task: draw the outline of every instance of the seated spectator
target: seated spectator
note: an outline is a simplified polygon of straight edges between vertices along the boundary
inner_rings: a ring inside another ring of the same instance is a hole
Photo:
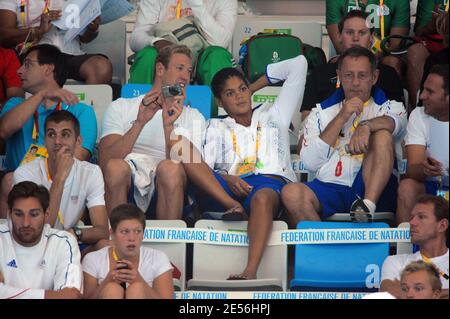
[[[237,0],[206,0],[202,1],[196,0],[141,0],[137,20],[130,41],[130,48],[137,53],[135,61],[130,70],[130,83],[153,83],[155,77],[154,73],[157,55],[164,47],[175,44],[186,44],[192,50],[196,49],[193,53],[193,61],[197,79],[200,84],[210,85],[213,77],[220,69],[233,66],[233,57],[226,49],[231,41],[237,17]],[[187,25],[195,24],[194,34],[188,34],[192,37],[200,37],[203,44],[208,46],[197,53],[197,48],[202,46],[197,41],[191,41],[182,39],[185,34],[169,37],[165,35],[169,32],[183,27],[175,21],[183,18]]]
[[[415,261],[406,266],[402,272],[400,278],[400,282],[402,294],[401,299],[440,299],[442,285],[439,272],[433,264],[426,263],[422,261]]]
[[[31,181],[48,189],[50,193],[50,203],[46,222],[52,227],[72,232],[77,237],[79,244],[84,243],[82,250],[83,255],[88,251],[83,251],[88,245],[92,245],[91,249],[98,249],[101,240],[108,241],[108,218],[104,198],[104,185],[102,173],[98,166],[85,161],[80,161],[74,157],[75,148],[81,145],[82,141],[80,134],[80,125],[76,117],[68,111],[63,110],[54,112],[46,118],[44,127],[45,137],[44,141],[48,154],[48,158],[38,158],[29,163],[20,166],[14,173],[14,185],[23,181]],[[93,227],[84,229],[77,228],[78,221],[82,218],[87,207],[89,214],[89,218]]]
[[[299,157],[307,170],[316,174],[316,180],[304,184],[300,183],[287,185],[282,192],[283,201],[288,213],[293,228],[302,220],[320,221],[336,213],[345,213],[349,211],[353,221],[365,222],[372,221],[373,213],[378,210],[395,212],[396,193],[398,179],[393,175],[394,159],[394,141],[398,141],[403,137],[406,126],[406,114],[402,103],[388,100],[381,90],[372,88],[378,80],[379,72],[376,68],[376,57],[367,48],[355,47],[346,51],[339,59],[337,72],[343,87],[314,109],[308,118],[305,130],[304,144]]]
[[[29,46],[37,44],[49,44],[57,46],[63,53],[66,60],[66,65],[68,72],[68,77],[89,84],[107,84],[111,82],[112,76],[112,65],[108,58],[102,54],[85,54],[81,49],[80,44],[92,42],[97,36],[100,21],[100,17],[91,22],[86,28],[83,34],[68,42],[65,39],[66,32],[58,29],[52,22],[61,19],[62,13],[60,9],[47,0],[20,1],[12,0],[2,0],[0,3],[0,43],[2,47],[15,48],[17,52],[20,56]],[[70,0],[61,0],[66,4]]]
[[[405,142],[406,146],[407,165],[406,178],[401,181],[398,191],[397,214],[397,221],[399,224],[410,220],[410,213],[419,195],[426,193],[436,195],[440,188],[445,188],[448,192],[448,178],[446,183],[442,183],[443,176],[448,176],[448,167],[444,167],[445,164],[430,156],[430,139],[431,135],[430,126],[433,122],[441,123],[448,128],[444,130],[448,141],[449,105],[449,75],[448,66],[440,65],[436,65],[432,69],[424,86],[424,90],[420,97],[423,101],[424,107],[418,107],[412,112],[409,120]],[[447,164],[448,166],[448,153],[447,155]],[[439,145],[433,147],[443,147]]]
[[[410,220],[411,240],[412,243],[420,246],[420,251],[413,254],[405,254],[389,256],[385,261],[382,268],[380,291],[386,291],[399,298],[403,295],[400,282],[402,270],[410,263],[414,261],[422,260],[427,263],[432,263],[438,269],[442,285],[441,298],[448,299],[449,277],[449,251],[446,242],[448,237],[449,215],[449,206],[447,201],[441,197],[428,195],[423,195],[418,200],[412,211]]]
[[[437,32],[444,37],[444,41],[443,39],[444,48],[438,52],[430,55],[427,59],[425,63],[423,71],[423,75],[421,83],[421,92],[423,89],[423,85],[428,76],[431,69],[434,65],[439,64],[448,65],[448,57],[450,53],[449,50],[449,14],[447,11],[443,19],[439,19],[436,21],[437,27]],[[420,100],[418,105],[421,105]]]
[[[22,88],[21,80],[17,72],[20,67],[20,63],[14,51],[10,49],[7,49],[0,47],[0,112],[2,107],[7,100],[13,97],[24,97],[24,92]]]
[[[330,61],[329,63],[318,67],[308,76],[305,90],[305,95],[301,109],[302,115],[302,120],[306,119],[312,108],[332,95],[336,89],[340,88],[341,82],[337,75],[337,61]],[[375,29],[368,26],[366,13],[359,10],[353,10],[343,17],[339,23],[338,27],[339,33],[339,41],[344,51],[352,47],[359,46],[370,49],[373,41],[373,33]],[[376,86],[384,91],[388,99],[403,102],[404,98],[403,89],[400,78],[393,68],[383,64],[378,64],[379,76]],[[302,136],[299,140],[298,153],[301,150]]]
[[[112,246],[87,254],[83,261],[84,281],[84,297],[91,299],[169,299],[173,298],[172,267],[168,258],[164,253],[142,245],[145,227],[145,215],[139,208],[133,205],[124,204],[117,207],[111,212],[111,230]]]
[[[339,34],[338,25],[343,16],[354,9],[365,11],[369,16],[369,21],[371,25],[375,27],[375,35],[377,40],[383,40],[385,37],[395,35],[408,36],[410,28],[410,5],[409,0],[387,0],[383,1],[383,9],[381,10],[379,0],[359,0],[354,1],[340,0],[326,0],[326,26],[331,39],[337,53],[342,54],[345,50],[343,46],[339,41]],[[401,59],[396,56],[390,55],[382,59],[382,63],[392,67],[396,70],[399,75],[402,74],[401,69],[403,64]],[[388,49],[395,51],[400,45],[400,40],[392,40]],[[380,12],[384,13],[381,16]]]
[[[82,277],[80,259],[80,253],[74,237],[65,231],[55,230],[44,223],[48,214],[49,196],[48,190],[31,182],[24,182],[14,186],[8,197],[9,215],[8,223],[0,224],[0,299],[72,299],[81,298]]]
[[[4,107],[0,116],[0,138],[6,139],[6,168],[8,172],[14,171],[26,157],[34,158],[26,155],[31,152],[34,146],[38,146],[40,156],[46,156],[46,151],[44,147],[44,134],[39,134],[44,131],[45,118],[55,110],[66,110],[72,113],[82,125],[80,130],[83,143],[75,148],[75,157],[82,161],[89,160],[93,152],[97,137],[97,124],[94,110],[90,106],[80,103],[76,95],[61,88],[66,80],[64,58],[56,47],[45,44],[31,48],[25,55],[23,64],[18,73],[22,81],[24,90],[32,95],[29,99],[17,98],[10,99]],[[6,212],[6,198],[12,186],[12,172],[3,177],[0,195],[0,217],[5,216]]]
[[[171,133],[164,130],[162,108],[165,100],[162,94],[162,87],[169,85],[180,85],[184,87],[182,94],[168,100],[184,101],[185,90],[188,84],[192,71],[192,59],[190,50],[185,46],[171,46],[163,49],[158,56],[156,67],[156,75],[155,82],[151,90],[145,95],[132,99],[119,99],[111,104],[105,114],[103,121],[102,138],[99,145],[99,160],[105,176],[107,209],[109,213],[120,204],[126,203],[128,198],[132,201],[136,201],[141,209],[147,212],[147,218],[154,218],[156,213],[156,219],[181,219],[185,195],[187,187],[187,178],[182,165],[170,160],[170,150],[167,146],[167,142],[171,137]],[[204,124],[204,119],[199,111],[188,106],[182,108],[182,113],[180,117],[174,124],[177,133],[186,137],[200,148]]]
[[[302,100],[306,78],[307,64],[304,55],[267,66],[267,74],[250,86],[242,74],[231,68],[224,69],[217,73],[212,82],[212,90],[218,102],[226,111],[228,116],[222,119],[211,119],[205,133],[206,138],[203,147],[203,159],[214,172],[215,178],[211,181],[212,175],[199,164],[194,164],[187,170],[190,180],[210,196],[198,199],[205,211],[226,212],[223,218],[232,220],[249,218],[248,229],[249,242],[248,263],[242,273],[230,276],[228,280],[256,279],[257,271],[271,232],[273,219],[279,216],[281,204],[279,193],[285,184],[297,180],[290,159],[289,127],[297,105]],[[252,93],[270,84],[284,81],[281,91],[274,104],[266,103],[252,111],[251,104]],[[226,191],[221,194],[217,189],[209,190],[216,187]]]
[[[437,25],[443,23],[448,25],[448,15],[445,11],[445,2],[438,0],[419,0],[418,3],[416,20],[415,25],[415,31],[416,39],[420,42],[413,45],[408,49],[407,58],[407,76],[409,96],[409,110],[413,110],[416,106],[417,102],[417,93],[419,90],[426,60],[431,55],[439,52],[445,48],[444,36],[448,38],[448,26],[447,27],[447,34],[440,34],[437,29]]]

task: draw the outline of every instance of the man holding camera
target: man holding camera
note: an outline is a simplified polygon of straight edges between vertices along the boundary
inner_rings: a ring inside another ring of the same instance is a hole
[[[106,112],[103,122],[102,136],[99,146],[99,162],[104,173],[106,188],[106,200],[108,212],[127,201],[135,201],[147,214],[147,218],[168,219],[181,219],[183,210],[185,194],[187,187],[187,178],[182,165],[170,159],[170,138],[179,135],[184,136],[200,149],[203,129],[205,121],[200,112],[188,106],[182,108],[182,113],[174,123],[174,132],[168,132],[163,125],[163,110],[167,113],[164,120],[179,116],[169,111],[167,105],[184,101],[185,90],[190,80],[193,68],[190,50],[185,46],[170,46],[162,49],[157,58],[155,83],[149,93],[133,99],[120,99],[112,103]]]

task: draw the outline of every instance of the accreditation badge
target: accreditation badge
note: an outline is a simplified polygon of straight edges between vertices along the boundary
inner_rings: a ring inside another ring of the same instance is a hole
[[[23,165],[31,162],[37,158],[48,158],[48,152],[46,148],[42,146],[35,144],[31,144],[20,165]]]

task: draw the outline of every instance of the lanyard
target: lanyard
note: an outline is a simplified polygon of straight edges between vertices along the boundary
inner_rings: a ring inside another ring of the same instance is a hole
[[[22,27],[26,27],[27,26],[25,22],[25,15],[26,7],[29,7],[29,0],[21,0],[20,7],[20,11]],[[43,12],[44,13],[48,13],[50,4],[50,0],[46,0],[45,2],[45,6]],[[27,10],[27,20],[29,23],[29,10]]]
[[[355,118],[353,122],[352,127],[350,130],[351,133],[354,133],[358,127],[363,115],[364,111],[362,111],[359,115],[359,116]],[[369,105],[370,101],[371,100],[367,101],[363,104],[363,108],[365,108]]]
[[[256,162],[258,162],[258,155],[260,147],[261,141],[261,132],[262,128],[261,127],[260,122],[258,122],[257,129],[257,133],[255,150],[255,154]],[[234,129],[232,129],[231,134],[232,134],[233,150],[235,153],[239,158],[240,159],[242,159],[241,155],[240,148],[237,142],[237,136]]]
[[[116,262],[119,261],[119,258],[114,247],[112,247],[112,254],[113,258]]]
[[[180,19],[181,17],[182,1],[183,0],[177,0],[176,15],[176,19]]]
[[[34,123],[32,135],[32,139],[33,139],[35,143],[38,143],[39,135],[39,121],[38,117],[39,117],[37,110],[36,110],[34,114]],[[60,101],[56,107],[55,111],[60,111],[62,108],[62,104]]]
[[[385,26],[384,9],[384,0],[380,0],[380,23],[381,39],[382,41],[385,37]]]
[[[421,253],[422,258],[425,263],[429,264],[433,264],[439,272],[439,273],[444,279],[449,280],[449,275],[448,275],[445,273],[440,269],[427,257]]]

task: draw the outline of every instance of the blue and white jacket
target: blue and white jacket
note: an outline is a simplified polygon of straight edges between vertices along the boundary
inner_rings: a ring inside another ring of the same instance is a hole
[[[351,156],[345,153],[345,145],[349,143],[354,131],[353,123],[357,121],[357,117],[355,113],[344,126],[340,137],[337,141],[335,147],[331,147],[320,138],[321,134],[342,109],[344,100],[344,91],[341,89],[335,92],[332,96],[313,109],[307,120],[304,130],[304,143],[300,155],[301,160],[308,171],[316,174],[316,178],[321,181],[327,183],[332,183],[351,187],[362,165],[363,156]],[[386,116],[391,117],[395,122],[395,128],[393,135],[396,143],[401,141],[406,133],[407,119],[407,114],[402,102],[388,100],[382,90],[378,88],[374,88],[372,97],[368,104],[364,109],[360,121],[369,120],[377,117]],[[340,160],[342,161],[342,174],[336,177],[336,168]]]
[[[44,299],[45,294],[45,290],[59,291],[65,288],[75,288],[81,291],[82,287],[82,270],[80,260],[80,253],[78,245],[74,236],[67,232],[53,229],[47,224],[44,226],[41,239],[39,243],[32,247],[23,247],[14,241],[11,233],[10,221],[6,224],[0,224],[0,272],[4,278],[4,282],[0,282],[0,299]]]

